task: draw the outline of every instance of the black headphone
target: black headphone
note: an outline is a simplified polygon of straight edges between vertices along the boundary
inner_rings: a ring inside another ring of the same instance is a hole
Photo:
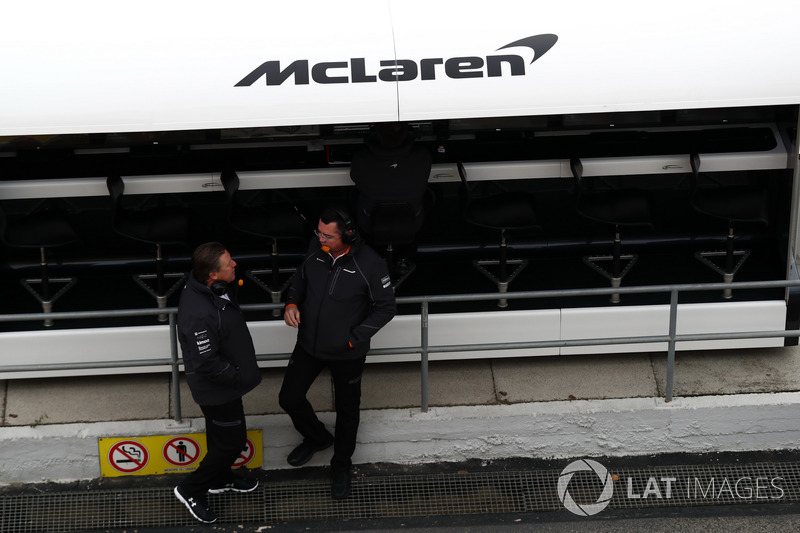
[[[224,295],[227,291],[228,287],[228,283],[224,281],[220,280],[215,280],[209,287],[210,289],[215,295],[220,296]]]
[[[344,226],[342,236],[341,234],[343,244],[353,244],[358,242],[360,238],[356,225],[347,213],[333,206],[332,210],[338,214],[342,221]]]

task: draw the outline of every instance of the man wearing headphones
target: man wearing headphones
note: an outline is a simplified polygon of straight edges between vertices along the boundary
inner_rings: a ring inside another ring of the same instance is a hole
[[[205,416],[207,452],[200,464],[182,483],[174,488],[174,494],[189,510],[192,515],[203,523],[216,522],[217,516],[207,503],[206,493],[249,492],[256,489],[258,481],[234,476],[231,466],[246,447],[246,425],[241,397],[261,383],[261,375],[256,361],[254,345],[245,321],[235,298],[235,262],[222,244],[211,242],[198,246],[192,256],[192,271],[180,297],[177,319],[178,336],[183,355],[186,379],[193,397]]]
[[[361,377],[371,337],[394,317],[396,306],[386,263],[375,251],[360,242],[354,223],[344,211],[328,208],[323,211],[308,251],[288,291],[284,317],[286,324],[298,329],[297,342],[288,365],[279,396],[280,405],[290,416],[295,427],[303,438],[303,442],[290,453],[287,460],[291,466],[300,466],[308,462],[316,452],[333,446],[331,495],[337,499],[346,498],[351,488],[350,471],[360,417]],[[311,385],[324,367],[329,367],[334,383],[336,417],[335,438],[318,418],[306,396]]]

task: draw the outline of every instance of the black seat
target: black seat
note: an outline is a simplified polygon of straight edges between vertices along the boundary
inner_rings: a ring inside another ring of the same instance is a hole
[[[542,229],[537,217],[534,197],[528,193],[518,191],[496,193],[481,197],[473,197],[473,192],[468,181],[466,170],[462,163],[457,163],[459,175],[464,186],[466,196],[464,210],[464,217],[468,223],[476,226],[498,230],[500,239],[498,259],[472,261],[475,268],[497,285],[498,292],[504,293],[508,291],[508,286],[528,264],[528,259],[508,259],[507,250],[506,231],[527,229],[538,231]],[[498,301],[498,307],[508,307],[508,300],[503,298]],[[496,275],[485,267],[498,266]],[[517,266],[512,272],[508,273],[508,266]]]
[[[49,276],[47,254],[48,249],[65,246],[80,241],[65,212],[59,209],[46,209],[20,216],[8,217],[0,209],[0,240],[9,247],[20,248],[39,249],[41,277],[20,280],[22,284],[35,299],[41,303],[44,314],[52,312],[54,302],[58,299],[78,281],[71,277],[53,278]],[[53,326],[53,320],[45,318],[44,325],[48,327]],[[60,284],[60,288],[54,292],[51,284]],[[38,285],[39,290],[34,289],[34,285]]]
[[[690,154],[693,182],[690,203],[694,210],[705,215],[724,221],[727,225],[726,250],[696,252],[695,256],[701,261],[723,277],[724,282],[733,282],[734,277],[750,255],[750,250],[735,250],[735,227],[739,223],[761,226],[768,226],[768,192],[765,188],[749,185],[722,186],[718,184],[700,183],[700,154]],[[732,289],[725,289],[722,297],[729,300],[732,296]],[[723,258],[723,264],[716,263],[710,258]]]
[[[247,276],[270,295],[272,303],[280,303],[283,292],[289,287],[296,268],[280,268],[278,240],[304,240],[307,233],[306,219],[296,207],[287,201],[274,201],[265,205],[251,206],[238,201],[240,181],[236,172],[228,170],[222,172],[221,179],[228,201],[229,213],[228,217],[230,225],[238,231],[270,241],[271,257],[271,267],[264,269],[253,269],[246,272]],[[269,275],[270,283],[265,282],[259,276]],[[272,312],[275,317],[281,316],[281,311],[277,309]],[[282,282],[283,277],[287,278]]]
[[[570,162],[571,170],[576,183],[576,209],[580,216],[593,221],[613,226],[614,234],[611,255],[583,256],[584,263],[609,280],[612,287],[620,287],[623,279],[638,260],[638,254],[621,254],[621,227],[641,227],[652,228],[651,213],[651,201],[649,195],[644,191],[632,189],[614,189],[599,191],[588,191],[583,174],[583,166],[579,158],[572,158]],[[618,303],[620,298],[618,293],[614,293],[609,300],[613,303]],[[610,271],[602,266],[611,263]]]
[[[416,268],[416,264],[412,262],[410,258],[404,258],[406,261],[399,265],[395,262],[395,246],[415,245],[417,229],[418,218],[411,205],[403,203],[395,204],[377,204],[373,209],[369,219],[369,227],[360,228],[372,245],[385,247],[386,251],[385,257],[389,270],[393,289],[397,289],[411,274]]]
[[[134,280],[147,292],[154,297],[159,308],[165,308],[170,295],[183,285],[186,275],[182,273],[165,273],[163,247],[169,245],[188,246],[189,234],[192,216],[190,210],[181,206],[164,206],[133,209],[123,207],[122,203],[125,187],[123,180],[117,175],[112,175],[107,178],[107,186],[113,203],[113,228],[118,234],[137,241],[155,245],[156,249],[155,265],[156,273],[134,275]],[[167,279],[176,279],[174,283],[167,288]],[[145,280],[155,280],[155,288],[148,284]],[[167,315],[159,315],[159,321],[167,321]]]

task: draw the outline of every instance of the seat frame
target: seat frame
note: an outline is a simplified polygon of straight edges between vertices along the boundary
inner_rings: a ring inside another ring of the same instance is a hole
[[[725,250],[699,251],[694,254],[696,259],[714,271],[722,277],[724,283],[733,283],[735,277],[751,254],[751,250],[736,249],[735,238],[736,237],[734,219],[728,218],[728,231]],[[692,169],[693,187],[693,197],[698,185],[700,164],[699,154],[694,153],[690,155],[690,164]],[[723,299],[731,299],[733,295],[732,289],[726,287],[722,292]],[[724,258],[723,265],[712,259]],[[696,211],[701,212],[696,206],[692,203]],[[738,257],[738,261],[734,260]]]
[[[484,276],[496,285],[499,293],[507,293],[510,285],[529,264],[529,259],[508,259],[506,233],[507,229],[525,229],[523,228],[510,228],[495,226],[487,226],[472,221],[468,215],[471,199],[466,170],[463,164],[459,162],[457,165],[459,176],[464,187],[464,192],[466,196],[466,201],[464,211],[464,216],[471,224],[498,230],[500,231],[499,259],[488,259],[472,260],[473,267]],[[496,303],[499,308],[508,308],[508,298],[500,298]],[[486,267],[497,267],[497,274],[493,273]],[[509,274],[508,266],[516,266]],[[540,227],[538,223],[534,225],[525,227]]]
[[[374,222],[382,216],[381,211],[384,209],[391,209],[406,208],[404,214],[407,218],[404,225],[412,225],[416,224],[416,216],[413,212],[411,205],[404,203],[383,203],[374,206],[369,216],[371,224],[370,228],[362,228],[363,233],[368,236],[370,241],[376,246],[380,245],[385,247],[386,254],[385,258],[388,268],[393,291],[395,291],[401,284],[407,280],[417,267],[416,263],[410,263],[406,271],[399,273],[396,268],[394,254],[394,244],[411,244],[415,242],[416,236],[416,230],[408,239],[399,241],[395,239],[382,238],[374,230],[375,226]],[[430,189],[426,189],[426,196],[430,194]]]
[[[53,312],[54,303],[77,283],[77,278],[71,277],[60,277],[56,278],[50,277],[48,271],[47,248],[60,246],[70,243],[79,241],[70,224],[64,220],[65,225],[69,227],[70,236],[55,244],[45,245],[37,239],[21,243],[12,243],[7,240],[7,234],[9,223],[4,212],[0,209],[0,240],[10,247],[17,248],[38,248],[40,256],[40,278],[28,278],[19,280],[24,289],[36,300],[41,304],[43,313],[48,314]],[[50,318],[45,318],[43,323],[46,328],[54,325],[54,321]],[[62,284],[60,288],[54,292],[50,289],[52,284]],[[39,287],[38,291],[35,286]]]
[[[236,172],[232,170],[224,170],[221,174],[220,179],[224,188],[230,211],[228,219],[233,228],[243,233],[270,240],[271,257],[270,258],[271,268],[261,268],[245,270],[245,275],[260,288],[269,294],[271,303],[281,303],[284,294],[291,284],[296,273],[296,267],[280,267],[278,244],[278,236],[252,231],[234,224],[230,215],[237,204],[235,197],[239,190],[240,181]],[[274,309],[271,314],[275,318],[282,316],[282,310]],[[263,279],[264,276],[271,276],[269,283]],[[306,219],[298,210],[298,215],[302,220]]]
[[[77,279],[72,277],[65,277],[53,278],[48,275],[48,266],[45,247],[40,247],[40,258],[41,278],[31,278],[20,280],[21,285],[42,305],[43,314],[52,313],[54,303],[77,283]],[[51,296],[51,289],[50,285],[54,283],[63,285]],[[54,321],[46,317],[43,323],[45,327],[50,327],[54,325]],[[33,285],[38,285],[40,289],[38,292]]]
[[[583,256],[582,261],[589,267],[608,280],[612,288],[620,288],[623,280],[639,259],[639,255],[634,253],[622,253],[620,223],[612,221],[597,219],[583,212],[580,207],[583,182],[583,166],[579,158],[571,158],[570,167],[577,186],[576,209],[581,216],[588,219],[614,225],[614,235],[611,254]],[[620,293],[611,293],[609,300],[612,304],[620,303]],[[610,271],[603,265],[611,265]]]
[[[120,212],[126,211],[120,204],[124,191],[124,183],[119,175],[110,175],[107,179],[107,187],[112,200],[114,212],[114,229],[120,234],[128,238],[156,246],[156,256],[155,260],[156,272],[152,273],[134,274],[131,279],[155,299],[157,308],[162,309],[167,307],[168,298],[184,285],[188,277],[187,273],[175,272],[165,272],[162,244],[157,242],[136,237],[118,230],[116,220]],[[160,322],[168,321],[167,313],[160,313],[156,319]],[[166,280],[176,280],[170,285],[166,287]],[[148,281],[155,280],[155,288]]]

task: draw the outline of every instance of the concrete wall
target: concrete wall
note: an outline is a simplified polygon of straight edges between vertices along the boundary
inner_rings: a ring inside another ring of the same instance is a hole
[[[669,403],[657,398],[561,401],[477,406],[435,407],[425,414],[416,409],[380,409],[364,411],[354,463],[386,462],[403,464],[517,457],[556,458],[603,456],[623,456],[680,452],[747,451],[797,448],[800,441],[800,392],[678,398]],[[0,428],[0,484],[63,481],[99,478],[98,438],[190,433],[204,430],[202,420],[193,419],[180,424],[167,420],[45,425]],[[284,458],[300,440],[286,415],[261,415],[248,417],[250,429],[264,429],[264,469],[290,468]],[[318,453],[309,465],[324,465],[329,462],[331,450]],[[322,413],[322,420],[332,425],[334,413]]]

